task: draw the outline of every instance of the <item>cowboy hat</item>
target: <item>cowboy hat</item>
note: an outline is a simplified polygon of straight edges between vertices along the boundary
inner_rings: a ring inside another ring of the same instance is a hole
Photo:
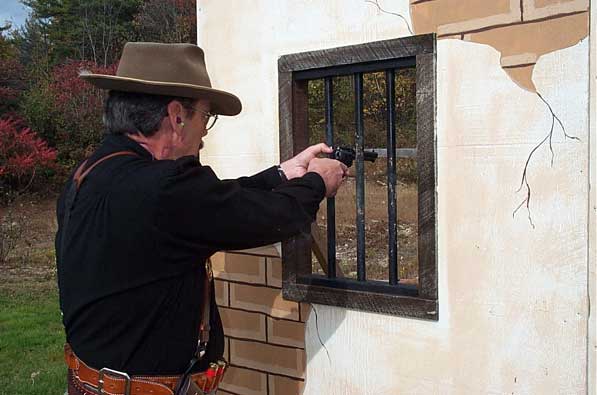
[[[124,47],[117,71],[115,75],[94,74],[86,71],[80,73],[80,78],[102,89],[201,99],[208,100],[211,104],[211,112],[223,115],[237,115],[241,110],[242,106],[238,97],[230,93],[221,90],[213,89],[206,69],[203,50],[198,46],[191,44],[172,44],[137,42],[128,42]]]

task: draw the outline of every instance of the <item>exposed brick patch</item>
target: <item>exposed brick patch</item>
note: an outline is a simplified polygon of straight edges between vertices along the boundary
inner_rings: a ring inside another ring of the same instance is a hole
[[[222,306],[229,306],[229,292],[228,288],[229,286],[228,282],[215,279],[214,283],[214,287],[216,300],[217,305]]]
[[[282,375],[298,378],[304,378],[305,364],[305,351],[300,349],[284,347],[241,340],[230,339],[230,362],[234,365],[245,367]]]
[[[298,303],[284,300],[279,289],[264,287],[256,287],[245,284],[230,283],[230,306],[246,310],[260,312],[279,318],[283,318],[295,320],[299,320],[299,310]]]
[[[535,64],[537,61],[537,55],[533,53],[523,53],[514,55],[506,56],[502,56],[500,62],[502,67],[506,68],[511,67],[522,65],[526,65]]]
[[[431,32],[436,32],[440,35],[451,35],[463,32],[492,26],[512,23],[520,21],[520,0],[471,0],[467,1],[457,0],[443,0],[411,4],[411,13],[415,31],[419,34]]]
[[[301,395],[304,390],[304,381],[273,375],[268,375],[269,383],[269,395]]]
[[[533,68],[516,70],[510,67],[528,65],[532,63],[532,59],[537,59],[541,56],[556,50],[573,46],[586,36],[588,29],[588,11],[582,13],[540,21],[526,22],[480,32],[465,34],[465,40],[489,45],[498,50],[502,56],[502,65],[506,61],[508,75],[520,86],[532,92],[536,91],[532,78]]]
[[[305,324],[301,322],[290,321],[286,320],[281,320],[268,317],[267,320],[267,330],[268,336],[267,340],[269,343],[290,346],[300,348],[305,348]]]
[[[551,17],[585,11],[589,11],[589,0],[526,0],[525,15],[525,20],[530,21],[538,19],[542,19]]]
[[[282,263],[280,258],[267,258],[267,285],[272,286],[278,288],[282,288]]]
[[[266,341],[266,317],[259,313],[253,313],[226,308],[220,308],[220,313],[224,330],[224,332],[227,336],[250,339],[262,341]]]
[[[306,322],[308,319],[312,309],[310,305],[310,304],[301,302],[300,305],[300,321],[302,322]]]
[[[532,80],[532,76],[533,70],[535,65],[522,65],[520,66],[504,68],[506,72],[510,77],[516,83],[520,86],[530,91],[534,90],[534,84]]]
[[[265,284],[265,258],[260,256],[228,253],[217,253],[212,258],[212,266],[215,277],[221,279],[244,282],[248,283]]]
[[[226,390],[241,395],[268,395],[267,386],[267,378],[266,374],[233,366],[230,366],[227,371],[223,380],[220,386],[222,390]]]

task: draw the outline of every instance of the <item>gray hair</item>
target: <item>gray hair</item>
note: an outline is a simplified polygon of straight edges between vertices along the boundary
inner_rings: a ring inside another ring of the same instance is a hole
[[[159,130],[162,121],[168,114],[167,107],[170,102],[174,100],[178,101],[187,109],[191,109],[195,99],[170,96],[154,95],[142,93],[117,91],[110,91],[106,100],[103,120],[107,134],[113,134],[140,133],[149,138]]]

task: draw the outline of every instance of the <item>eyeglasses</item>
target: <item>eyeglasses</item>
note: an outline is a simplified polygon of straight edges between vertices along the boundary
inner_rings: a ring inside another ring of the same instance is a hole
[[[204,111],[191,106],[190,106],[186,109],[197,112],[201,113],[205,118],[206,122],[206,130],[210,130],[215,124],[218,118],[218,114],[213,114],[209,112]]]

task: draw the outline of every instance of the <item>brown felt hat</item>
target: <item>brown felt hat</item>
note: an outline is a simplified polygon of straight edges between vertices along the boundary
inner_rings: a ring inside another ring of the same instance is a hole
[[[119,64],[116,75],[95,74],[87,72],[82,72],[79,77],[102,89],[144,93],[158,95],[175,96],[208,100],[211,104],[211,112],[223,115],[237,115],[241,110],[242,106],[238,97],[230,93],[221,90],[213,89],[206,68],[203,49],[193,44],[172,44],[137,42],[130,42],[125,45]]]

